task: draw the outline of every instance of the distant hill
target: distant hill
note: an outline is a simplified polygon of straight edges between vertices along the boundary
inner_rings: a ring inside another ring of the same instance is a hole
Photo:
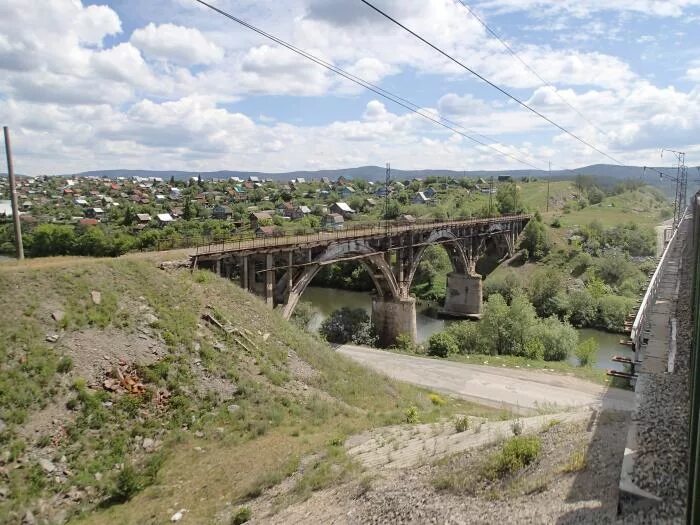
[[[517,179],[523,177],[550,178],[554,180],[571,180],[578,174],[594,176],[602,186],[614,184],[620,180],[639,179],[662,189],[668,194],[673,194],[675,186],[670,180],[659,180],[658,174],[650,170],[645,173],[642,166],[622,166],[602,164],[598,164],[567,170],[554,170],[550,173],[534,169],[512,170],[491,170],[460,171],[441,169],[417,170],[391,169],[392,178],[402,180],[416,178],[425,178],[429,176],[485,178],[507,175]],[[89,171],[70,175],[105,177],[111,178],[124,177],[160,177],[167,180],[173,177],[177,180],[184,180],[201,175],[203,179],[239,177],[246,180],[249,176],[285,181],[300,177],[312,180],[326,177],[336,181],[341,175],[349,179],[358,178],[381,181],[385,179],[385,168],[377,166],[364,166],[351,168],[310,171],[306,170],[280,173],[224,170],[203,172],[166,170],[132,170],[122,169]],[[696,191],[696,183],[691,183],[688,191]],[[663,169],[672,174],[672,169],[665,167],[655,169]],[[691,179],[695,168],[691,168],[689,175]]]
[[[70,175],[92,176],[113,178],[122,177],[160,177],[164,179],[174,178],[180,180],[200,175],[204,178],[224,178],[235,177],[246,178],[253,176],[285,181],[300,177],[316,180],[324,176],[334,180],[341,176],[348,178],[362,178],[370,180],[383,180],[385,176],[385,168],[377,166],[363,166],[361,167],[311,171],[305,170],[280,173],[224,170],[203,172],[165,170],[161,171],[149,170],[130,170],[122,169],[89,171]],[[530,169],[516,170],[492,170],[460,171],[441,169],[411,170],[391,169],[392,178],[399,179],[424,178],[429,176],[468,177],[480,177],[487,178],[491,176],[508,175],[517,178],[528,176],[541,178],[549,176],[548,172]],[[577,173],[616,180],[642,177],[643,168],[635,166],[619,166],[599,164],[568,170],[553,170],[550,175],[554,179],[573,179]],[[647,172],[646,178],[650,180],[656,177],[651,172]]]

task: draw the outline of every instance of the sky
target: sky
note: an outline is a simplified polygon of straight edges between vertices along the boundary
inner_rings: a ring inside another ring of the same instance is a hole
[[[276,172],[391,164],[399,169],[478,169],[567,168],[613,162],[520,106],[356,0],[210,0],[214,5],[312,54],[421,107],[421,111],[459,126],[460,134],[444,128],[338,76],[191,0],[31,0],[0,1],[0,124],[10,126],[16,172],[26,174],[59,174],[101,169],[214,170],[248,170]],[[374,4],[461,62],[621,163],[636,165],[673,165],[674,157],[661,148],[685,151],[688,165],[700,164],[700,0],[472,0],[466,8],[460,0],[373,0]],[[532,73],[478,22],[470,9],[507,43],[536,74]]]

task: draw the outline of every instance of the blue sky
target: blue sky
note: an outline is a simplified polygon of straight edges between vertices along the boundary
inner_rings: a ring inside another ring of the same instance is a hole
[[[92,169],[125,168],[204,170],[229,169],[279,171],[391,164],[399,168],[504,169],[552,165],[558,169],[610,161],[529,113],[377,15],[357,0],[211,0],[214,4],[424,108],[460,124],[463,133],[477,136],[488,148],[435,125],[300,58],[190,0],[141,1],[6,0],[0,10],[0,121],[12,128],[17,169],[24,173],[66,173]],[[700,0],[475,0],[468,5],[551,85],[545,86],[502,47],[457,0],[375,0],[376,5],[552,119],[625,164],[659,164],[661,147],[685,150],[690,164],[700,164],[700,36],[695,29],[700,21]],[[522,162],[498,153],[507,152]]]

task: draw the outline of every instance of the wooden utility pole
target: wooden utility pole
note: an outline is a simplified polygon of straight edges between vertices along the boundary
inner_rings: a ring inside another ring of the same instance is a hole
[[[3,126],[7,161],[9,184],[11,205],[12,209],[16,251],[18,260],[24,260],[24,254],[20,221],[17,199],[16,185],[13,166],[11,150],[9,130],[7,126]]]
[[[549,169],[547,181],[547,193],[546,210],[548,213],[549,209],[550,191],[551,171],[551,161],[549,161]]]

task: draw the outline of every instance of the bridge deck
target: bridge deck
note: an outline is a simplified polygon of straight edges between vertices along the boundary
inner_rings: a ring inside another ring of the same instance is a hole
[[[364,239],[375,237],[388,237],[407,232],[417,232],[438,229],[444,227],[467,226],[474,226],[514,222],[531,218],[529,214],[520,214],[493,218],[477,219],[465,219],[438,221],[424,221],[403,225],[394,223],[384,222],[333,231],[317,231],[306,234],[256,238],[249,237],[228,239],[221,242],[197,247],[196,251],[190,258],[211,257],[238,252],[254,251],[271,248],[281,250],[305,246],[323,245],[340,240]]]

